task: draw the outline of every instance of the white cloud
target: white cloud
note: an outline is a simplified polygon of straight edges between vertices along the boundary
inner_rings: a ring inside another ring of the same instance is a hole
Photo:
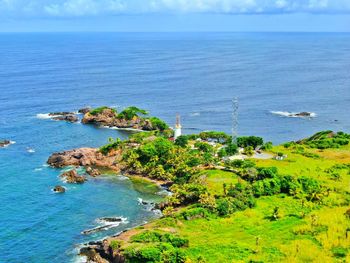
[[[214,13],[237,14],[274,13],[295,13],[299,12],[320,13],[350,13],[350,0],[0,0],[0,16],[15,16],[19,15],[26,16],[92,16],[103,15],[126,14],[149,13]]]

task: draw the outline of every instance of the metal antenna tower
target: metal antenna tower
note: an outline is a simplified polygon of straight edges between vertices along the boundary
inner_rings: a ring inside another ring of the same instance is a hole
[[[235,96],[232,100],[232,143],[237,145],[238,129],[238,106],[239,106],[238,102],[238,98],[236,97]]]

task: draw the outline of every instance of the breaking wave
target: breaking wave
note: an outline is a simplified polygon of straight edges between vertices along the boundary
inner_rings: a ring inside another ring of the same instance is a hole
[[[272,114],[281,116],[285,117],[294,118],[313,118],[317,116],[316,113],[312,112],[306,112],[310,115],[306,116],[300,115],[300,112],[296,112],[280,111],[270,111]]]

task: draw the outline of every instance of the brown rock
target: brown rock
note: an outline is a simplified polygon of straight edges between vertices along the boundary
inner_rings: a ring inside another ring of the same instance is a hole
[[[5,147],[9,145],[10,144],[12,143],[8,140],[3,140],[1,141],[0,142],[0,147]]]
[[[73,114],[70,114],[66,115],[59,115],[51,118],[54,120],[57,120],[71,122],[78,122],[78,120],[79,120],[77,116]]]
[[[53,191],[57,193],[64,193],[65,192],[65,188],[61,186],[58,185],[54,187]]]
[[[121,158],[121,151],[112,151],[107,155],[103,155],[98,149],[92,148],[80,148],[73,150],[55,153],[50,156],[47,162],[50,166],[54,167],[59,168],[72,165],[75,166],[85,166],[108,167],[116,171],[120,171],[120,167],[118,163]]]
[[[74,169],[73,170],[69,170],[69,171],[62,173],[64,174],[59,175],[67,180],[67,183],[76,183],[80,184],[85,182],[87,179],[83,176],[78,175],[77,171]]]
[[[87,167],[86,168],[86,173],[93,177],[95,177],[101,175],[101,174],[98,169],[93,168],[89,166]]]
[[[105,108],[101,113],[94,115],[93,115],[89,112],[85,114],[82,120],[82,123],[87,124],[87,123],[91,123],[99,125],[110,126],[110,127],[113,126],[114,123],[117,118],[116,114],[114,110],[109,108]]]
[[[85,114],[91,111],[91,108],[90,107],[86,107],[86,108],[79,109],[78,112],[78,113]]]

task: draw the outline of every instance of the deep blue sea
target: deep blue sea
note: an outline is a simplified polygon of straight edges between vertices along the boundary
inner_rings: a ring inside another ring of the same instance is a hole
[[[73,111],[85,106],[110,105],[120,109],[129,105],[135,105],[146,109],[173,125],[176,113],[181,115],[184,132],[190,133],[213,129],[231,132],[231,98],[239,97],[239,135],[259,135],[275,143],[301,138],[320,130],[328,129],[350,131],[350,34],[290,34],[276,33],[270,34],[194,33],[24,33],[20,34],[0,34],[0,139],[9,139],[17,143],[0,150],[0,262],[54,262],[69,262],[77,260],[75,256],[78,244],[109,235],[151,219],[154,214],[138,204],[138,198],[153,200],[158,196],[140,192],[131,181],[121,177],[104,176],[90,180],[83,185],[65,185],[68,189],[65,194],[53,194],[51,188],[57,184],[63,184],[58,177],[61,171],[44,165],[51,152],[85,146],[95,147],[107,142],[108,137],[127,137],[127,133],[83,125],[40,119],[36,115],[56,111]],[[128,222],[110,230],[88,236],[81,235],[81,231],[97,226],[96,219],[105,216],[123,216]],[[290,118],[270,112],[285,112],[311,111],[317,116],[311,119]],[[34,149],[35,153],[28,153],[28,148]]]

